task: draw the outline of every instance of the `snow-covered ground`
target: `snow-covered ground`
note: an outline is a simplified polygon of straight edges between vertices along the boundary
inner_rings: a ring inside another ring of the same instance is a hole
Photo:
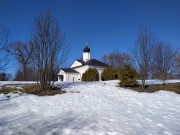
[[[54,96],[49,96],[41,97],[33,95],[23,94],[24,95],[10,94],[11,96],[9,100],[4,94],[0,94],[0,135],[72,135],[180,135],[180,95],[173,93],[174,92],[161,91],[153,93],[140,93],[127,89],[116,87],[118,82],[119,81],[109,81],[105,82],[69,83],[65,89],[67,93]]]

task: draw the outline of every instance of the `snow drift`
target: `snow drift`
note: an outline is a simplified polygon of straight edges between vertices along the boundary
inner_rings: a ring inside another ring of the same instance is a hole
[[[21,95],[15,94],[11,94],[9,99],[7,99],[6,95],[0,94],[0,135],[15,135],[19,134],[34,135],[102,135],[180,135],[180,95],[173,93],[174,92],[161,91],[153,93],[140,93],[127,89],[116,87],[118,82],[116,81],[106,81],[108,82],[76,83],[69,83],[65,89],[68,92],[60,95],[39,97],[39,96],[25,94]]]

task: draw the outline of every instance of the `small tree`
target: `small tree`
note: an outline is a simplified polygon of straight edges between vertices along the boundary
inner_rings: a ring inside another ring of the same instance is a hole
[[[89,69],[85,71],[85,72],[82,76],[82,81],[98,81],[99,79],[99,74],[97,70],[98,69],[93,68],[89,68]]]
[[[115,68],[111,67],[107,67],[107,69],[106,67],[102,73],[102,79],[103,81],[108,80],[113,80],[118,79],[117,70]]]
[[[128,65],[126,67],[125,65],[122,69],[121,67],[118,72],[119,72],[119,74],[120,86],[127,87],[133,87],[137,85],[136,78],[137,80],[138,74],[135,69],[131,67]]]

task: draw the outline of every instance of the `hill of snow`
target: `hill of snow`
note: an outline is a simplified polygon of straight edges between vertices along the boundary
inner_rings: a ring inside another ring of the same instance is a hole
[[[33,95],[23,94],[24,95],[12,94],[10,99],[7,99],[5,95],[0,94],[0,135],[16,135],[20,134],[33,135],[180,135],[180,95],[173,93],[174,92],[161,91],[153,93],[140,93],[127,89],[116,87],[118,82],[119,81],[108,81],[106,82],[68,83],[65,89],[68,93],[54,96],[47,96],[41,97]],[[60,85],[57,82],[56,85]]]

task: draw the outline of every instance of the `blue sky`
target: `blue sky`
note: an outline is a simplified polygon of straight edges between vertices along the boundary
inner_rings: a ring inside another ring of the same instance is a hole
[[[66,31],[68,40],[70,41],[72,46],[69,58],[66,65],[72,64],[73,60],[82,56],[82,51],[85,45],[86,39],[88,37],[88,43],[91,50],[91,57],[98,59],[103,55],[113,51],[115,48],[119,48],[119,52],[128,52],[129,48],[133,46],[138,32],[141,29],[147,27],[153,31],[157,37],[170,43],[177,49],[180,45],[180,0],[0,0],[0,24],[9,29],[11,33],[11,40],[21,40],[25,41],[29,39],[32,26],[34,18],[38,13],[50,11],[53,15],[57,17],[59,24],[64,31]],[[9,70],[13,71],[14,66]]]

